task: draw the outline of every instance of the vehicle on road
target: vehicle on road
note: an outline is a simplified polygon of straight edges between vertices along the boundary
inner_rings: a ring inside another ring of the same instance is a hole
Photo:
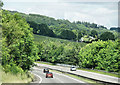
[[[46,72],[46,78],[53,78],[53,73],[52,72],[48,72],[47,74]]]
[[[76,71],[76,67],[72,66],[71,68],[70,66],[70,71]]]
[[[50,72],[49,71],[49,69],[48,68],[44,68],[43,72],[46,73]]]

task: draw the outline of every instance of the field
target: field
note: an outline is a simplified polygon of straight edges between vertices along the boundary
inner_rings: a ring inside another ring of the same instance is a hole
[[[49,41],[50,43],[50,41],[54,42],[58,42],[60,44],[61,42],[61,44],[63,43],[68,44],[66,43],[70,43],[74,45],[75,44],[80,44],[81,47],[83,47],[87,44],[82,42],[77,42],[69,40],[62,39],[49,37],[47,36],[38,35],[34,34],[34,39],[35,43],[39,43],[45,41]]]

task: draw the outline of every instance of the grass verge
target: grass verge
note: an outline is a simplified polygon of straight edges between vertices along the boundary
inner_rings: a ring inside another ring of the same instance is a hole
[[[107,75],[120,78],[120,73],[119,75],[117,74],[105,72],[94,70],[92,70],[88,69],[78,68],[78,70],[89,71],[89,72],[93,72],[101,74]]]
[[[0,70],[1,68],[0,73],[1,77],[0,80],[0,85],[1,85],[1,83],[30,83],[32,81],[34,76],[30,73],[23,73],[22,75],[20,74],[14,75],[11,73],[6,73],[3,71],[2,70],[0,65]]]

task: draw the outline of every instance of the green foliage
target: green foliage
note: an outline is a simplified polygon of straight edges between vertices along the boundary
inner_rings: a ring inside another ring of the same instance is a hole
[[[31,28],[34,28],[33,31],[34,34],[37,34],[38,28],[38,24],[33,21],[27,21],[30,25]]]
[[[44,61],[54,63],[63,63],[76,65],[78,62],[78,58],[77,56],[81,48],[82,47],[86,45],[87,44],[83,43],[74,42],[66,40],[54,38],[42,36],[37,35],[33,35],[35,36],[35,41],[37,45],[38,49],[39,56],[41,61]]]
[[[38,28],[38,32],[37,30],[38,34],[47,36],[54,37],[55,36],[54,32],[50,29],[48,27],[46,24],[39,24]]]
[[[90,27],[93,28],[98,28],[97,24],[93,23],[92,24],[88,22],[82,22],[78,21],[75,23],[80,24],[82,24],[87,27],[90,28]]]
[[[20,16],[16,13],[12,15],[13,14],[11,14],[7,11],[2,11],[2,34],[3,32],[2,39],[2,65],[5,71],[7,72],[18,73],[20,70],[20,72],[29,70],[33,64],[34,62],[37,58],[35,47],[33,40],[33,30],[34,29],[30,28],[25,19]]]
[[[115,38],[114,34],[110,32],[104,32],[104,33],[100,35],[100,39],[104,41],[109,40],[114,40]]]
[[[79,41],[81,41],[81,39],[83,36],[82,32],[80,31],[76,32],[75,31],[76,36],[76,40]]]
[[[92,30],[90,35],[93,37],[97,36],[98,34],[96,30]]]
[[[50,29],[49,28],[47,25],[42,23],[43,24],[38,24],[33,21],[26,21],[31,25],[29,26],[33,28],[33,33],[36,34],[42,35],[46,36],[55,37],[55,36],[54,32]]]
[[[119,57],[120,53],[119,50],[120,48],[118,48],[118,40],[114,41],[116,42],[110,41],[102,41],[94,42],[90,44],[88,44],[80,50],[79,55],[79,65],[80,67],[89,68],[97,69],[102,70],[111,71],[118,72],[120,69],[119,70],[120,66],[119,67],[120,63],[120,59]]]
[[[68,30],[63,30],[60,35],[61,38],[71,40],[75,40],[76,38],[76,36],[72,31]]]
[[[78,32],[78,39],[81,39],[82,35],[83,36],[81,32]]]

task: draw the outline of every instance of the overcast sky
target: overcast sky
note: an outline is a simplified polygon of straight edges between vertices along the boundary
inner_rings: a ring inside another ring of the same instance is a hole
[[[92,23],[97,23],[97,24],[106,26],[109,30],[109,28],[114,26],[117,27],[118,25],[118,1],[120,0],[84,0],[84,3],[83,0],[2,0],[4,3],[3,9],[5,9],[15,11],[26,13],[33,13],[37,14],[44,15],[56,18],[57,19],[67,19],[71,21],[71,22],[76,21],[86,21]]]

